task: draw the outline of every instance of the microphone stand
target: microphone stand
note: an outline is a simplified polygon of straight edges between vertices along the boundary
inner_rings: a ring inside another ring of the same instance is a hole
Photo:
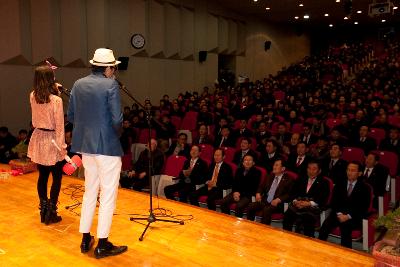
[[[144,110],[146,114],[146,118],[148,125],[148,157],[149,161],[148,168],[149,184],[150,188],[149,195],[150,199],[149,200],[150,209],[149,210],[149,214],[147,218],[134,217],[130,217],[130,221],[142,220],[146,220],[147,224],[144,230],[139,238],[139,241],[143,241],[144,236],[147,230],[151,224],[157,221],[167,222],[181,224],[179,225],[184,225],[184,221],[180,220],[174,220],[160,219],[156,217],[153,212],[153,195],[152,197],[153,191],[152,173],[153,167],[153,157],[151,149],[151,117],[150,110],[146,109],[146,107],[139,102],[126,88],[120,81],[116,80],[119,85],[121,90],[127,95],[137,104]]]

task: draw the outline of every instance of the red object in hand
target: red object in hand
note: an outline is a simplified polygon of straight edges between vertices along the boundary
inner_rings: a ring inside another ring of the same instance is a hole
[[[65,174],[70,175],[72,175],[82,164],[81,158],[77,155],[75,155],[71,158],[70,159],[67,155],[66,157],[67,163],[63,166],[63,170]]]

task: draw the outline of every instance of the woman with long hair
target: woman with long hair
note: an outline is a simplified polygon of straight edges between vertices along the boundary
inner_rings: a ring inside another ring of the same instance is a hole
[[[66,148],[64,133],[64,116],[62,99],[59,96],[59,92],[58,88],[60,85],[56,83],[53,70],[48,66],[40,66],[35,69],[33,85],[33,89],[30,95],[30,101],[32,113],[32,123],[34,128],[30,141],[28,149],[28,157],[38,165],[39,175],[37,187],[40,203],[39,207],[41,222],[47,225],[51,223],[56,223],[62,220],[61,216],[57,216],[57,206],[58,198],[61,186],[62,172],[62,162],[66,153],[65,146]],[[50,192],[50,199],[48,199],[47,190],[48,179],[51,171],[53,179]],[[59,151],[53,142],[62,150]]]

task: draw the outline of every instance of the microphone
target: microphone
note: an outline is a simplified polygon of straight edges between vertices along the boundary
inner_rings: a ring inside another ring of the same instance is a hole
[[[63,169],[64,173],[70,176],[71,175],[82,165],[82,161],[80,157],[78,155],[74,155],[71,159],[68,155],[65,155],[64,159],[68,162],[63,166]],[[56,143],[54,139],[51,140],[53,141],[51,141],[56,148],[60,151],[62,151],[61,150]]]

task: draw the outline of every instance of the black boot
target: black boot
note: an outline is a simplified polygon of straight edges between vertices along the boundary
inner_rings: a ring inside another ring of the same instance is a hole
[[[40,199],[40,202],[39,207],[40,213],[41,223],[44,223],[45,221],[45,215],[46,217],[48,203],[47,199]]]
[[[57,223],[61,221],[62,220],[61,216],[58,216],[57,213],[57,206],[56,202],[52,201],[49,201],[48,203],[48,207],[45,218],[45,224],[48,225],[51,223]]]

